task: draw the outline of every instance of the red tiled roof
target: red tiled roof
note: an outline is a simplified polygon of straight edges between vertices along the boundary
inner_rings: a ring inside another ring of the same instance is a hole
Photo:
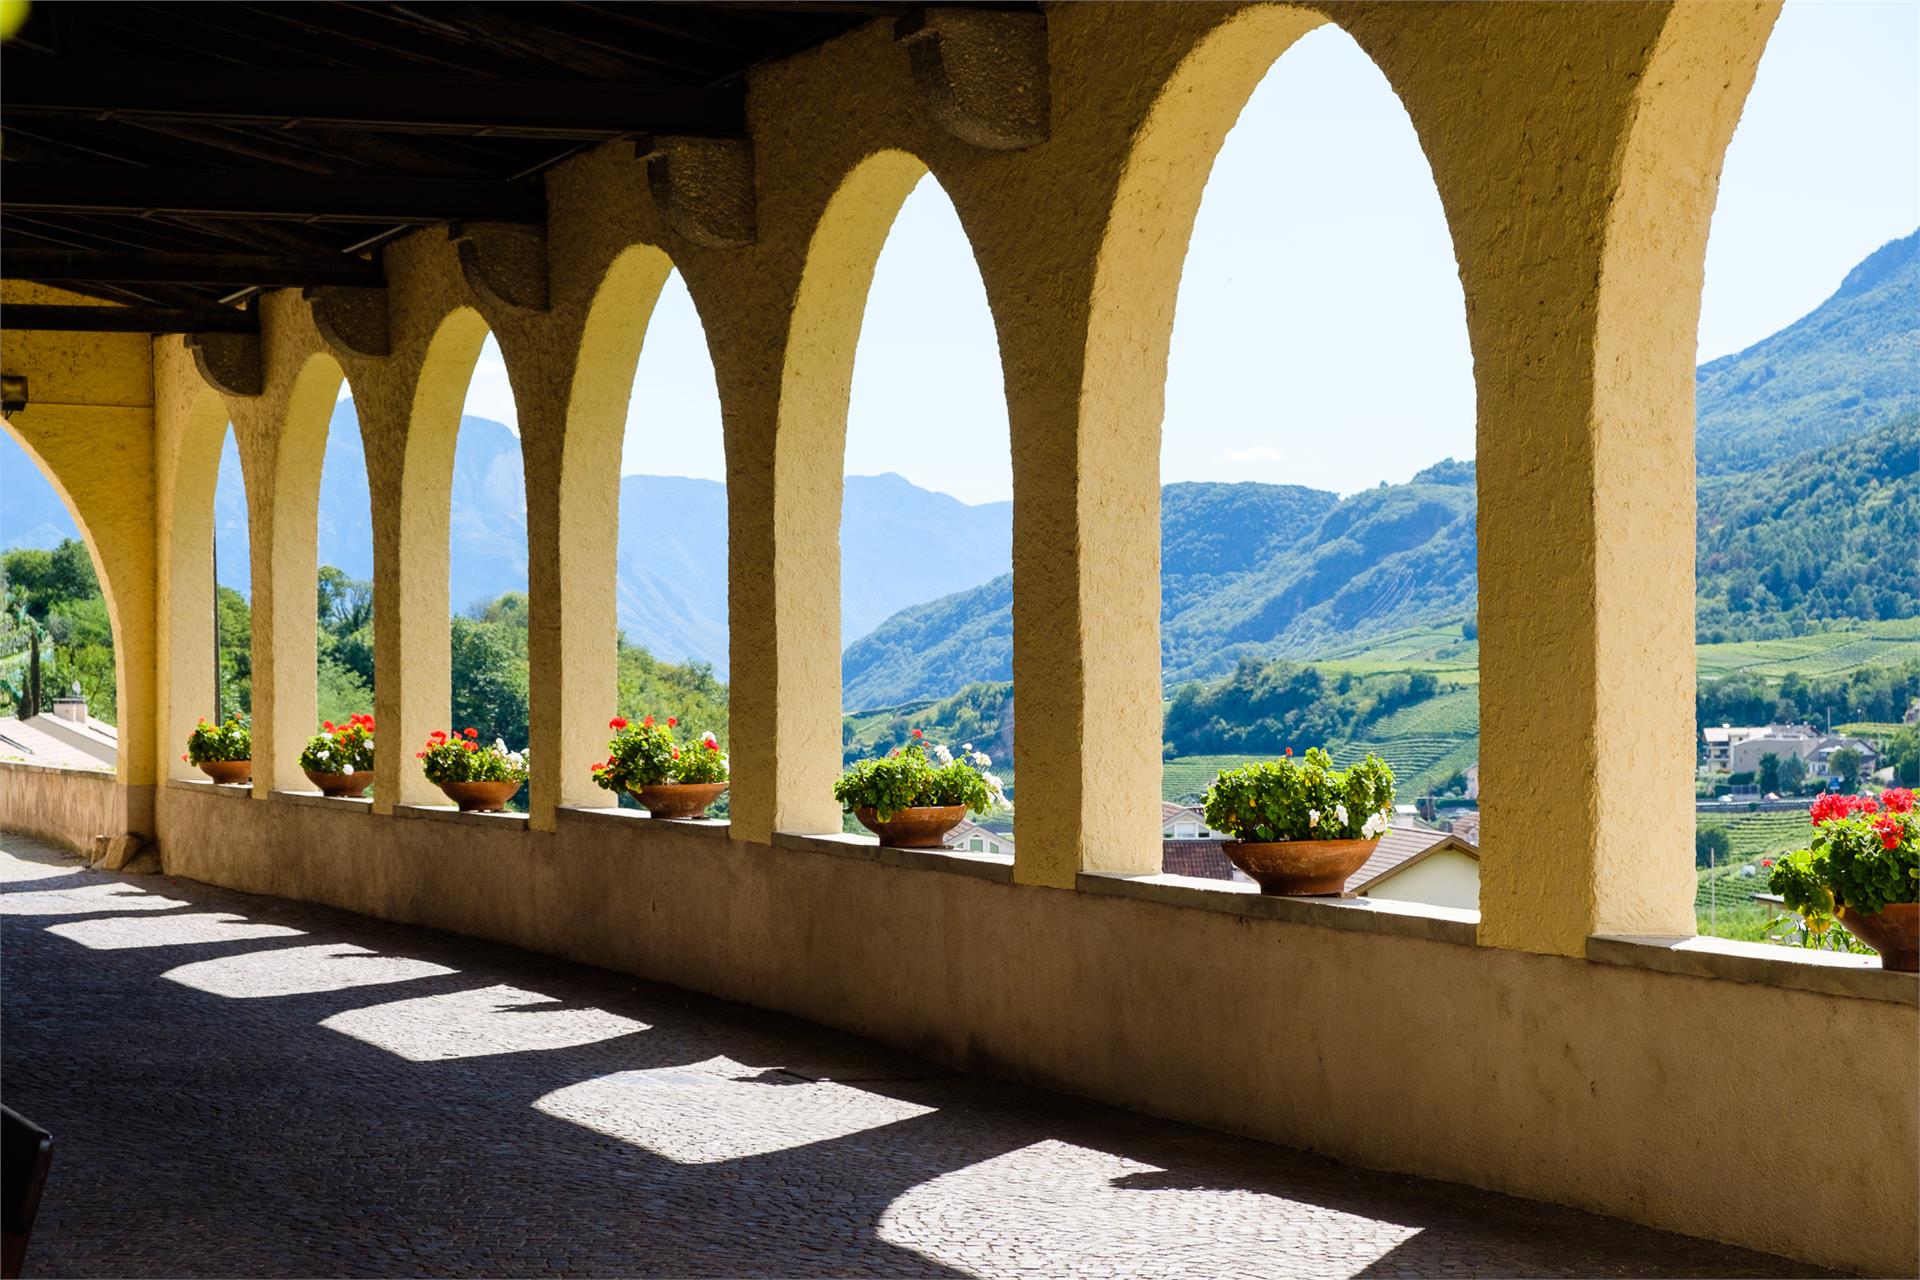
[[[1454,813],[1450,818],[1453,833],[1469,843],[1477,845],[1479,833],[1481,815],[1478,810]]]
[[[1234,868],[1224,851],[1223,842],[1216,840],[1163,840],[1162,873],[1169,874],[1227,880],[1234,879]]]

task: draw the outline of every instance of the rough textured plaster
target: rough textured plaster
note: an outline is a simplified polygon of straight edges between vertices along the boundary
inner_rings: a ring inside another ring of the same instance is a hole
[[[447,715],[447,474],[469,370],[488,329],[499,338],[519,406],[529,491],[534,832],[445,841],[445,827],[378,815],[351,830],[282,806],[168,792],[161,823],[196,874],[510,939],[831,1020],[933,1053],[1385,1164],[1558,1199],[1830,1262],[1913,1270],[1913,1019],[1859,1002],[1622,972],[1574,960],[1588,934],[1690,928],[1690,845],[1684,827],[1692,495],[1686,429],[1702,249],[1719,163],[1775,12],[1772,4],[1088,5],[1048,9],[1049,135],[1023,151],[976,149],[933,120],[886,22],[754,72],[754,241],[733,249],[689,242],[667,228],[629,144],[600,147],[551,171],[544,311],[473,293],[445,228],[422,229],[386,249],[391,355],[332,351],[292,294],[267,300],[263,395],[232,398],[254,518],[256,584],[292,572],[298,586],[256,597],[256,658],[269,672],[264,780],[283,776],[311,717],[311,506],[285,464],[315,447],[308,410],[336,360],[359,402],[373,501],[381,736],[406,747]],[[1461,268],[1478,395],[1484,809],[1481,949],[1350,938],[1066,894],[1078,869],[1147,869],[1158,852],[1157,449],[1167,331],[1192,216],[1220,137],[1273,57],[1327,19],[1351,32],[1401,96],[1433,169]],[[772,830],[838,825],[826,786],[838,761],[837,514],[847,378],[873,263],[899,200],[924,167],[951,196],[979,264],[1001,346],[1014,456],[1015,671],[1021,694],[1019,854],[1013,888],[787,857],[765,847]],[[557,804],[585,798],[613,687],[608,558],[618,493],[607,484],[643,327],[669,262],[682,269],[712,347],[727,447],[734,783],[732,848],[659,843],[638,855],[567,835]],[[153,707],[154,582],[169,620],[196,594],[207,414],[167,338],[153,370],[128,343],[8,334],[5,355],[42,388],[84,387],[85,404],[14,423],[83,516],[123,640],[123,706]],[[1761,1025],[1813,1026],[1854,1053],[1884,1115],[1893,1177],[1851,1195],[1786,1161],[1709,1086]],[[169,735],[204,692],[193,638],[167,637]],[[403,750],[380,752],[378,806],[436,797]],[[83,475],[105,439],[130,468],[106,490]],[[1411,1137],[1384,1128],[1381,1090],[1423,1119]],[[158,748],[148,715],[130,765],[150,780]],[[1567,764],[1550,779],[1533,768],[1542,741]],[[155,384],[161,459],[143,452]],[[1423,1069],[1381,1074],[1403,1058],[1411,1027]],[[353,856],[299,854],[361,835]]]

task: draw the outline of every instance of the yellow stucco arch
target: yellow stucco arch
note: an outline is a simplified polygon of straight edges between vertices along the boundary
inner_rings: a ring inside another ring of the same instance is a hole
[[[114,651],[116,701],[119,735],[115,774],[127,782],[130,765],[125,694],[128,685],[124,654],[126,630],[122,620],[114,581],[84,514],[61,480],[60,475],[36,449],[32,440],[14,426],[12,419],[1,419],[7,432],[38,469],[40,476],[57,497],[73,522],[87,551],[106,606]],[[60,696],[67,691],[48,686],[49,696]],[[43,662],[51,664],[53,654],[43,651]]]
[[[181,746],[199,719],[214,714],[212,610],[216,580],[212,544],[215,533],[214,507],[221,453],[228,428],[228,411],[218,394],[195,378],[183,388],[180,410],[166,418],[171,447],[160,450],[157,483],[158,526],[165,544],[160,549],[160,629],[157,639],[158,666],[165,683],[161,697],[163,725],[158,773],[161,777],[196,778],[201,776],[192,765],[180,759]]]
[[[553,719],[559,740],[559,759],[552,765],[536,751],[534,785],[544,793],[550,788],[558,804],[594,807],[610,805],[614,797],[592,783],[588,767],[605,753],[605,729],[617,693],[617,564],[621,453],[637,363],[661,289],[674,267],[666,252],[650,245],[634,243],[614,257],[592,291],[575,352],[559,457],[557,499],[553,509],[558,559],[549,569],[559,608],[552,613],[559,627],[558,689],[529,715]],[[543,723],[532,734],[545,741]]]
[[[773,520],[776,526],[773,606],[779,637],[775,739],[781,752],[779,812],[818,829],[835,829],[830,791],[841,766],[841,573],[839,544],[847,419],[855,355],[876,265],[904,201],[930,169],[921,159],[903,150],[874,151],[844,174],[813,228],[788,321],[774,443]]]
[[[301,362],[287,392],[273,452],[272,500],[253,534],[255,635],[271,638],[268,651],[256,655],[254,695],[256,720],[255,785],[298,790],[308,786],[298,763],[299,750],[316,727],[316,630],[317,528],[319,488],[331,418],[345,376],[339,362],[325,352],[313,352]],[[271,614],[261,626],[261,613]]]
[[[393,727],[381,736],[392,743],[395,728],[408,735],[392,749],[376,752],[376,788],[397,803],[440,803],[443,797],[412,764],[412,731],[447,723],[451,708],[449,570],[450,495],[457,435],[466,393],[489,328],[476,308],[452,307],[438,323],[426,347],[410,397],[405,439],[398,467],[379,466],[369,454],[369,470],[375,503],[397,522],[397,553],[388,564],[375,563],[377,652],[400,654],[397,670],[382,665],[376,691],[376,719]],[[397,601],[398,609],[386,609],[387,600]]]

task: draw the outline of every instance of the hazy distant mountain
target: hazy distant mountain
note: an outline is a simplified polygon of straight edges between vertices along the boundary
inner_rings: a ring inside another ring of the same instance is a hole
[[[628,638],[667,660],[697,659],[727,671],[726,510],[723,484],[684,477],[629,476],[622,478],[617,593],[618,619]],[[846,479],[843,513],[843,636],[854,639],[910,603],[988,580],[1010,564],[1011,503],[968,505],[889,474]],[[527,564],[524,472],[517,437],[500,422],[463,416],[451,492],[450,604],[456,612],[526,587]],[[351,401],[343,401],[333,414],[321,483],[318,558],[364,580],[373,573],[369,501],[357,423]],[[217,486],[216,515],[222,535],[221,581],[247,593],[244,489],[236,466],[224,466]],[[52,545],[73,528],[49,492],[52,510],[6,507],[4,531],[25,530],[12,545]]]
[[[1696,375],[1698,468],[1703,476],[1759,470],[1815,447],[1838,444],[1920,407],[1920,231],[1875,250],[1848,274],[1833,295],[1807,316],[1747,349],[1700,366]]]

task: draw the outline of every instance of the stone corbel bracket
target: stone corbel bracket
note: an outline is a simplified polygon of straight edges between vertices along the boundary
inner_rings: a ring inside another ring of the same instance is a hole
[[[543,227],[505,223],[456,223],[449,225],[449,235],[457,250],[459,264],[469,288],[483,299],[505,307],[541,312],[549,308],[549,273],[547,239]]]
[[[257,334],[186,334],[185,342],[202,377],[216,390],[228,395],[250,397],[262,395],[264,387],[261,341]]]
[[[337,353],[369,357],[385,357],[391,354],[391,331],[388,291],[381,287],[316,286],[303,290],[303,298],[308,302],[315,326],[323,338]]]
[[[713,248],[730,248],[753,244],[757,238],[757,223],[754,157],[750,140],[683,137],[656,137],[636,143],[636,157],[646,161],[649,191],[664,221],[678,235],[698,245]]]
[[[1045,14],[949,6],[918,8],[898,20],[894,38],[906,46],[912,79],[931,116],[948,132],[972,145],[991,150],[1018,150],[1046,141],[1050,126],[1050,84]]]

